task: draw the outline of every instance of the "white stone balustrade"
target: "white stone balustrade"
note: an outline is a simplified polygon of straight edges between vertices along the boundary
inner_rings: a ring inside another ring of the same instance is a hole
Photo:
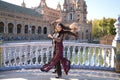
[[[114,47],[110,45],[95,44],[85,43],[66,42],[64,42],[64,43],[64,57],[68,58],[71,62],[71,68],[80,68],[97,69],[112,70],[114,67],[114,65],[112,65],[114,62],[114,56],[111,56],[115,54],[114,51]],[[20,67],[25,66],[23,67],[31,66],[35,66],[39,65],[40,66],[44,64],[49,62],[52,57],[52,44],[50,43],[37,42],[35,43],[23,43],[25,44],[17,43],[12,45],[10,44],[0,46],[2,49],[2,67]]]

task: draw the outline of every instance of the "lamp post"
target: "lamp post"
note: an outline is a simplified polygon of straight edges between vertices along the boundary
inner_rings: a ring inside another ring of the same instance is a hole
[[[116,49],[116,54],[112,55],[115,56],[115,68],[116,72],[119,72],[120,74],[120,16],[118,16],[118,18],[114,25],[116,29],[116,34],[112,44]],[[114,67],[114,64],[113,65]]]

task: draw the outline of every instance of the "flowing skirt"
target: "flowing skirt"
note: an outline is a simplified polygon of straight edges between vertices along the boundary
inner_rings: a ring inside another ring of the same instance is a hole
[[[58,46],[55,51],[57,53],[55,55],[49,63],[44,65],[40,68],[41,70],[42,71],[47,72],[51,69],[60,61],[64,70],[64,71],[66,74],[67,75],[70,69],[70,61],[68,59],[64,58],[63,57],[63,49],[62,45],[58,45]]]

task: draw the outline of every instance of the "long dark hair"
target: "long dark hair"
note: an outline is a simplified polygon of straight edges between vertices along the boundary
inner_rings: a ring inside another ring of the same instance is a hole
[[[65,30],[72,30],[70,28],[66,26],[61,23],[53,21],[52,23],[51,21],[51,24],[54,28],[53,34],[54,32],[55,34],[55,30],[56,26],[60,25],[62,27],[62,31]]]
[[[68,27],[67,27],[61,23],[57,23],[56,27],[58,25],[62,27],[63,30],[72,30]]]
[[[78,35],[70,31],[72,30],[72,29],[68,27],[67,27],[61,23],[55,22],[53,23],[52,24],[54,27],[54,32],[52,33],[55,33],[55,27],[59,26],[58,25],[62,27],[62,29],[59,33],[59,37],[58,35],[59,38],[63,33],[66,33],[76,36]]]

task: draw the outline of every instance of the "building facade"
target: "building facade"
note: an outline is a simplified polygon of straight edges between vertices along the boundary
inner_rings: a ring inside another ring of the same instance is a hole
[[[76,32],[79,34],[79,40],[91,40],[91,34],[92,30],[91,23],[87,23],[87,18],[86,20],[87,13],[87,9],[86,2],[83,0],[64,0],[63,6],[63,10],[58,2],[58,5],[56,9],[53,9],[47,6],[46,1],[47,0],[41,0],[39,5],[37,7],[33,8],[27,8],[25,3],[24,0],[20,7],[19,6],[5,2],[0,0],[0,35],[1,39],[8,41],[9,40],[44,40],[48,39],[47,36],[48,33],[53,33],[51,32],[55,29],[51,25],[50,23],[55,20],[59,18],[62,18],[62,22],[67,26],[72,24],[75,23],[79,26],[76,27],[81,29],[80,30]]]

